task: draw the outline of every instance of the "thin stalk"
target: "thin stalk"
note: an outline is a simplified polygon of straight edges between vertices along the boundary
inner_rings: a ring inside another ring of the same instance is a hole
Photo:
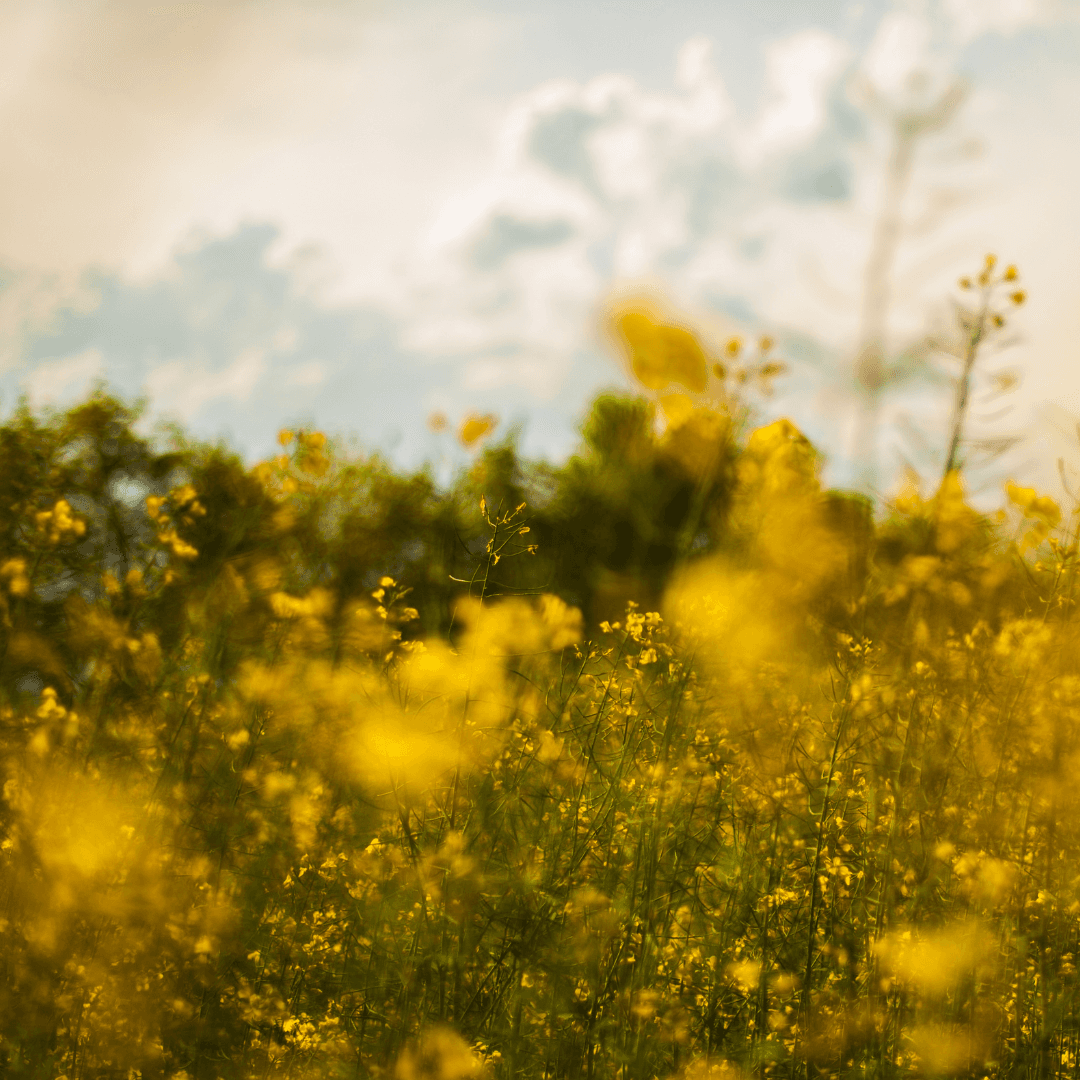
[[[808,932],[807,949],[799,1012],[799,1035],[803,1033],[810,996],[815,948],[816,926],[819,911],[817,878],[819,873],[830,804],[829,793],[835,774],[841,739],[850,712],[845,706],[841,711],[833,744],[825,786],[810,880],[810,905],[808,919]],[[809,1078],[809,1061],[806,1074]]]
[[[982,303],[969,333],[965,349],[962,372],[957,388],[957,394],[954,412],[952,433],[942,479],[943,483],[950,473],[959,467],[958,459],[960,443],[970,395],[970,384],[979,346],[985,333],[988,314],[989,294],[989,285],[983,289]]]

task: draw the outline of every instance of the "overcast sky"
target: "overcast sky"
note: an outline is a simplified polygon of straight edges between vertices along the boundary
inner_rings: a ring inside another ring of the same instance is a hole
[[[5,414],[24,390],[38,404],[75,401],[97,377],[206,437],[224,436],[252,460],[271,452],[278,427],[306,422],[386,452],[402,466],[465,461],[466,451],[424,425],[433,409],[457,423],[470,409],[523,423],[523,450],[558,462],[574,449],[584,408],[599,388],[629,385],[599,328],[606,300],[645,286],[712,341],[769,333],[790,368],[759,417],[790,416],[825,451],[832,484],[856,477],[854,364],[871,242],[883,208],[896,110],[925,111],[954,85],[965,95],[947,124],[917,141],[892,269],[885,349],[891,358],[948,325],[958,276],[977,271],[987,251],[1018,265],[1029,300],[1009,321],[1010,347],[984,357],[971,431],[978,436],[1023,435],[1025,440],[971,481],[993,503],[1005,474],[1054,487],[1058,455],[1080,464],[1074,414],[1080,414],[1080,279],[1075,252],[1080,231],[1080,4],[1075,0],[928,0],[922,3],[744,0],[330,0],[174,3],[14,0],[0,8],[0,401]],[[930,476],[944,458],[952,389],[926,376],[889,389],[880,406],[880,488],[889,489],[906,458]],[[1012,394],[994,396],[995,377],[1019,376]]]

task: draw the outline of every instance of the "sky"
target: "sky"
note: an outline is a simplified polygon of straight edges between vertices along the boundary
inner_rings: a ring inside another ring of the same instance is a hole
[[[771,396],[751,396],[757,423],[788,415],[823,451],[825,482],[893,491],[906,463],[932,483],[944,460],[958,363],[935,347],[954,329],[959,276],[978,272],[988,251],[1017,266],[1027,299],[978,357],[968,433],[976,440],[1016,440],[994,457],[972,447],[968,480],[974,499],[994,505],[1008,476],[1060,495],[1059,457],[1080,491],[1080,278],[1074,251],[1080,230],[1080,0],[753,0],[395,0],[220,0],[186,3],[17,0],[0,7],[0,406],[6,415],[24,393],[37,406],[72,404],[100,378],[117,394],[148,401],[147,422],[173,418],[201,437],[226,440],[252,462],[273,452],[280,427],[313,426],[411,469],[429,460],[442,478],[469,458],[451,431],[471,411],[499,416],[495,438],[517,423],[523,452],[559,463],[578,447],[578,427],[593,396],[632,384],[603,327],[611,301],[645,292],[717,350],[732,336],[770,336],[788,369]],[[889,205],[898,209],[878,321],[885,364],[896,373],[879,395],[872,460],[860,425],[868,415],[853,372],[866,329],[868,267]],[[912,142],[911,166],[897,200],[888,188],[901,116],[938,119]],[[425,422],[437,410],[452,426],[437,434]]]

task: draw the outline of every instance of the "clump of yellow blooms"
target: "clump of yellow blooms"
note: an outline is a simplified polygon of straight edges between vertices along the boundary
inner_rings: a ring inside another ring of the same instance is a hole
[[[188,483],[172,490],[168,496],[146,496],[147,515],[158,529],[157,539],[171,551],[177,558],[191,560],[198,557],[198,550],[180,537],[174,524],[177,520],[190,527],[197,518],[205,517],[206,511],[199,501],[193,487]]]
[[[1006,321],[1004,315],[993,309],[993,301],[998,289],[1017,281],[1019,274],[1017,266],[1010,264],[1003,271],[995,273],[998,261],[995,254],[986,254],[983,268],[974,280],[967,276],[960,278],[958,284],[965,291],[977,289],[981,295],[981,309],[976,319],[976,325],[982,326],[987,320],[996,328],[1004,327]],[[1017,308],[1026,302],[1027,294],[1023,289],[1012,289],[1008,294],[1008,299]]]
[[[324,432],[282,429],[278,433],[278,443],[288,451],[255,466],[253,476],[279,499],[285,500],[299,492],[310,493],[315,490],[317,482],[325,478],[331,466],[331,459],[327,453],[327,438]]]
[[[1026,530],[1021,545],[1026,549],[1037,549],[1048,537],[1061,521],[1061,510],[1057,503],[1048,496],[1039,496],[1033,488],[1024,488],[1009,480],[1004,488],[1011,503],[1022,510],[1024,518],[1032,522],[1032,527]]]
[[[679,426],[700,406],[707,403],[728,413],[737,411],[737,391],[753,384],[766,394],[771,393],[773,380],[785,371],[785,365],[773,357],[774,340],[766,334],[757,339],[756,357],[747,349],[742,336],[729,337],[718,352],[723,359],[710,359],[710,351],[696,334],[652,297],[637,297],[614,305],[608,315],[609,328],[628,362],[630,374],[641,387],[659,394],[658,401],[671,426]],[[716,384],[709,384],[710,373]]]
[[[65,499],[59,499],[51,509],[39,511],[33,516],[36,528],[48,544],[55,545],[72,542],[86,533],[86,523],[80,518],[73,516],[71,507]]]
[[[24,558],[11,558],[0,564],[0,577],[9,593],[15,597],[27,595],[30,588],[30,581],[27,572],[27,564]]]

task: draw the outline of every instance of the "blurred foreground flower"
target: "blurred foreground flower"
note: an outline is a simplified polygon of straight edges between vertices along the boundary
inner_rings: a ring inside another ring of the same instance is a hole
[[[471,414],[461,423],[458,434],[459,440],[466,448],[470,448],[493,431],[499,420],[492,414],[486,414],[482,416]]]
[[[481,1060],[461,1036],[448,1027],[439,1026],[431,1029],[422,1035],[415,1045],[403,1051],[396,1064],[394,1074],[396,1080],[470,1080],[482,1077],[485,1070]]]

